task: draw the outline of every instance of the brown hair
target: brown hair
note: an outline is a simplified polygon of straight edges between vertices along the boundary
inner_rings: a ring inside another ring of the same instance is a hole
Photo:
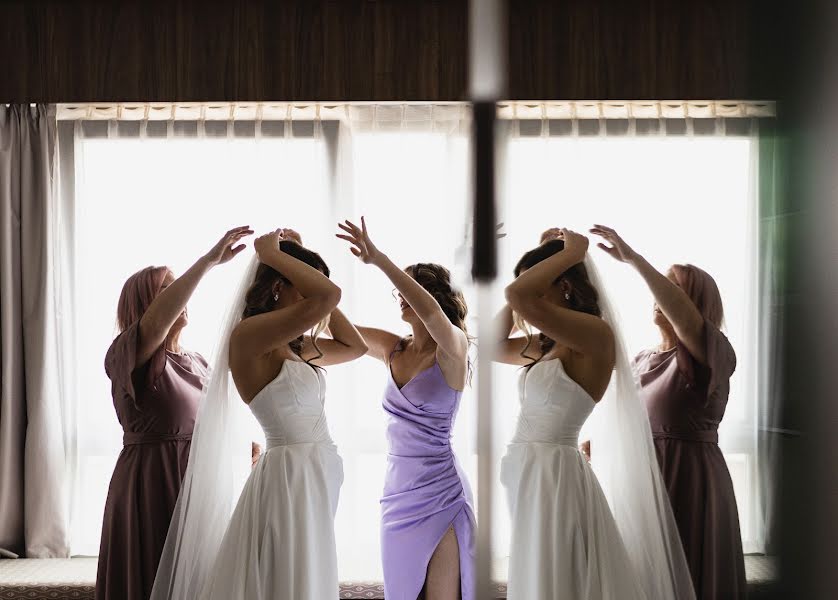
[[[274,299],[274,287],[278,282],[281,286],[293,285],[285,276],[267,264],[259,263],[253,283],[246,294],[242,319],[273,311],[279,302]],[[319,254],[300,245],[293,241],[284,240],[279,243],[279,249],[283,252],[318,270],[326,276],[330,277],[330,271],[326,263]],[[314,327],[311,335],[312,343],[319,355],[307,361],[315,360],[323,356],[317,344],[317,338],[328,325],[328,317]],[[291,350],[300,357],[302,351],[303,335],[288,343]]]
[[[467,330],[466,321],[468,309],[463,293],[459,290],[452,287],[450,271],[444,266],[434,263],[417,263],[404,268],[406,272],[429,293],[433,296],[450,322],[465,333],[471,345],[472,339]],[[471,381],[472,367],[471,360],[468,359],[468,377]],[[406,339],[402,339],[395,351],[403,350]]]
[[[598,303],[598,292],[589,279],[587,270],[584,264],[580,262],[574,265],[561,274],[553,282],[553,286],[564,280],[571,285],[568,301],[571,309],[600,317],[602,313]],[[560,239],[555,239],[544,243],[537,247],[525,253],[518,262],[514,269],[514,274],[516,278],[525,270],[556,254],[564,249],[564,241]],[[532,338],[532,334],[526,322],[517,313],[513,316],[517,327],[526,333],[527,343],[521,355],[536,362],[539,360],[525,354],[530,345]],[[555,341],[540,332],[538,339],[542,356],[546,355],[555,345]]]
[[[166,276],[171,270],[166,266],[149,266],[131,275],[123,285],[118,302],[117,311],[117,327],[120,334],[133,324],[139,321],[157,295],[159,294]]]

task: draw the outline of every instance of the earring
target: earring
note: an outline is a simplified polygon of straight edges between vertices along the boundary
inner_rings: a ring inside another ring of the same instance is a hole
[[[273,297],[274,301],[278,301],[279,295],[278,293],[275,293]]]
[[[570,294],[566,292],[564,296],[566,300],[570,300]]]

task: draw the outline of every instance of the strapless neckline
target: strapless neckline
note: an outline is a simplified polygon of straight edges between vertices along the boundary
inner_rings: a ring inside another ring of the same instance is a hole
[[[541,360],[529,367],[525,373],[525,378],[529,376],[529,372],[540,364],[550,363],[551,362],[558,361],[558,369],[566,380],[575,386],[577,390],[581,392],[584,396],[587,399],[595,406],[597,403],[589,393],[577,382],[572,378],[569,375],[566,371],[562,362],[559,357],[555,357],[547,360]]]
[[[248,406],[252,405],[263,393],[280,379],[286,371],[286,364],[290,362],[304,364],[310,368],[316,370],[316,369],[304,361],[301,360],[285,359],[278,373],[274,378],[264,385],[264,387],[255,394],[248,404]]]

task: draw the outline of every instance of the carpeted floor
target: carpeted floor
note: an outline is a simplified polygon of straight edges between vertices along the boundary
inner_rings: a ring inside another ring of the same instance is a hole
[[[0,600],[92,600],[96,573],[97,558],[80,557],[69,559],[0,559]],[[746,556],[746,568],[749,585],[749,597],[758,598],[769,589],[776,577],[776,567],[774,558],[763,556]],[[379,583],[341,583],[339,599],[383,600],[383,585]],[[506,598],[506,584],[496,584],[497,598]]]

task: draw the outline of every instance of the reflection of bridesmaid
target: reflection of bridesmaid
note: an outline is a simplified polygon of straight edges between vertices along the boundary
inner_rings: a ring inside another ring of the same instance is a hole
[[[389,451],[382,506],[381,544],[386,597],[390,600],[414,600],[418,597],[436,600],[473,600],[475,576],[473,571],[475,520],[470,489],[451,448],[451,429],[469,373],[468,352],[469,340],[465,330],[466,305],[461,293],[452,289],[448,270],[437,264],[421,263],[400,269],[372,244],[363,219],[361,229],[350,222],[338,225],[348,234],[337,236],[352,243],[352,253],[366,263],[376,265],[393,282],[398,293],[402,317],[412,328],[412,335],[405,338],[379,329],[359,327],[372,355],[385,363],[389,373],[383,404],[389,418],[387,428]]]
[[[111,381],[114,406],[124,433],[124,446],[118,458],[111,481],[104,512],[95,595],[97,600],[143,600],[149,597],[188,459],[191,437],[202,387],[202,378],[207,375],[207,363],[199,354],[183,350],[179,344],[180,335],[187,322],[186,304],[202,278],[212,267],[228,261],[245,247],[236,243],[253,232],[247,227],[240,227],[230,231],[177,280],[167,267],[148,267],[132,275],[123,286],[118,305],[119,334],[110,347],[105,358],[105,370]]]
[[[634,361],[640,378],[641,394],[647,404],[657,455],[672,503],[698,599],[738,599],[746,596],[746,583],[738,514],[731,478],[718,444],[718,426],[724,414],[730,389],[729,380],[736,366],[736,359],[732,346],[720,329],[723,318],[722,302],[716,283],[709,274],[691,265],[673,265],[665,277],[634,251],[611,228],[597,225],[591,230],[612,245],[598,245],[614,258],[632,265],[644,279],[655,298],[654,321],[660,330],[662,341],[659,349],[642,351]]]

